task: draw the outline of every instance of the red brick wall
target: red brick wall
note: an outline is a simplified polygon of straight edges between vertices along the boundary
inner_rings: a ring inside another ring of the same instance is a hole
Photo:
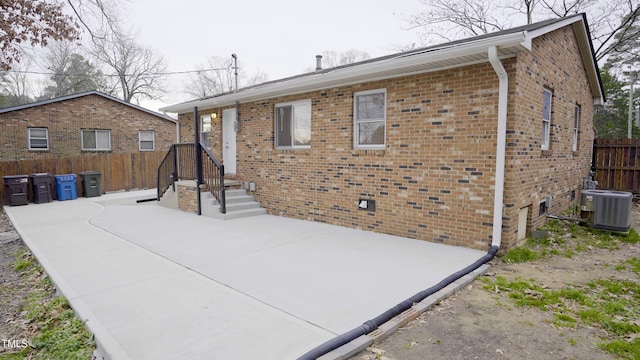
[[[241,104],[240,109],[241,130],[237,135],[238,177],[256,183],[255,198],[272,214],[316,221],[455,245],[487,249],[492,236],[498,93],[498,79],[491,65],[486,63],[465,67],[395,79],[341,87]],[[516,244],[519,207],[534,206],[528,223],[538,226],[545,220],[544,216],[531,215],[537,208],[538,202],[549,194],[554,196],[552,212],[568,206],[567,195],[579,186],[581,177],[586,175],[590,154],[592,102],[584,71],[569,27],[534,41],[533,53],[502,61],[510,77],[503,245],[508,248]],[[387,91],[386,149],[367,151],[353,149],[353,92],[383,88]],[[274,148],[274,104],[311,98],[312,106],[312,132],[311,149],[283,150]],[[551,153],[540,152],[542,89],[544,85],[554,88]],[[571,153],[568,112],[577,101],[582,106],[579,153]],[[183,141],[193,141],[192,114],[182,114],[180,118]],[[214,126],[213,143],[215,156],[220,156],[221,131],[219,120]],[[375,212],[359,210],[357,205],[360,198],[376,200]],[[201,114],[217,111],[219,115],[222,109],[204,109]],[[570,49],[577,54],[567,54],[563,49]]]
[[[144,130],[155,130],[155,150],[165,150],[176,141],[176,127],[175,123],[97,95],[88,95],[82,97],[0,114],[0,161],[61,157],[68,157],[91,154],[95,152],[81,150],[81,129],[98,129],[111,130],[111,153],[139,152],[138,132]],[[28,151],[27,127],[48,127],[49,137],[49,151]]]
[[[518,210],[529,206],[529,227],[535,229],[546,223],[546,214],[558,214],[580,199],[581,180],[587,176],[590,168],[592,145],[594,136],[593,123],[593,99],[573,30],[568,26],[535,39],[532,44],[533,51],[517,55],[517,73],[510,86],[514,106],[509,107],[509,121],[507,137],[507,175],[505,183],[505,216],[503,236],[503,247],[514,246],[517,238]],[[553,92],[549,151],[541,151],[542,113],[542,94],[544,86]],[[575,104],[581,106],[578,151],[572,153],[572,140]],[[551,208],[544,214],[540,214],[538,205],[546,200],[547,195],[552,196]],[[571,199],[573,191],[576,199]]]

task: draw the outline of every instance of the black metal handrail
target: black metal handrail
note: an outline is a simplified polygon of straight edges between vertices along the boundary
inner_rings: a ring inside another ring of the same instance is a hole
[[[195,150],[195,143],[182,143],[178,144],[173,144],[168,151],[163,160],[158,168],[157,189],[158,200],[170,186],[171,186],[175,192],[175,182],[180,179],[195,179],[195,166],[193,161]]]
[[[167,190],[171,186],[175,192],[175,181],[177,176],[176,171],[176,167],[175,163],[176,157],[176,152],[175,145],[172,145],[167,153],[163,159],[158,169],[157,174],[157,198],[159,201],[161,197]]]
[[[195,180],[197,177],[195,143],[182,143],[172,145],[158,168],[157,189],[157,196],[158,200],[171,186],[175,192],[175,182],[181,179]],[[224,185],[224,167],[211,153],[205,146],[200,146],[202,155],[203,183],[217,200],[220,205],[220,213],[226,213],[226,199]]]
[[[203,145],[200,147],[202,150],[202,166],[203,182],[211,193],[216,199],[220,205],[220,212],[225,215],[226,211],[226,198],[224,180],[224,166],[215,158],[207,147]]]

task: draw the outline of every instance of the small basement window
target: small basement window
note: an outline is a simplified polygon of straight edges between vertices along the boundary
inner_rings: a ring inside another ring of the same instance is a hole
[[[539,216],[546,214],[547,210],[547,205],[546,201],[539,203]]]

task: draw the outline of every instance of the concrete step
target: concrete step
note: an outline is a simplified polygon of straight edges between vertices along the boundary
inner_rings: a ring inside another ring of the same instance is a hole
[[[202,198],[202,215],[224,220],[260,215],[267,213],[266,209],[262,208],[258,202],[250,195],[248,195],[244,189],[233,189],[225,191],[226,197],[226,213],[224,214],[220,213],[219,203],[210,192],[204,192],[201,194]]]
[[[236,210],[230,212],[228,210],[226,214],[220,214],[222,219],[226,220],[254,216],[267,214],[267,210],[263,208],[252,208],[254,209]]]
[[[226,189],[233,188],[235,189],[239,189],[241,185],[241,182],[237,180],[229,179],[230,180],[225,179],[225,184],[224,182],[225,188]]]

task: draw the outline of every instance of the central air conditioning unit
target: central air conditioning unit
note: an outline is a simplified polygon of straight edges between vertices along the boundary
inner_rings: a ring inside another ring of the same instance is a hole
[[[594,228],[615,231],[625,232],[629,231],[631,223],[631,210],[633,194],[628,192],[611,191],[603,190],[583,190],[581,197],[581,201],[582,219],[588,222],[589,226]]]

